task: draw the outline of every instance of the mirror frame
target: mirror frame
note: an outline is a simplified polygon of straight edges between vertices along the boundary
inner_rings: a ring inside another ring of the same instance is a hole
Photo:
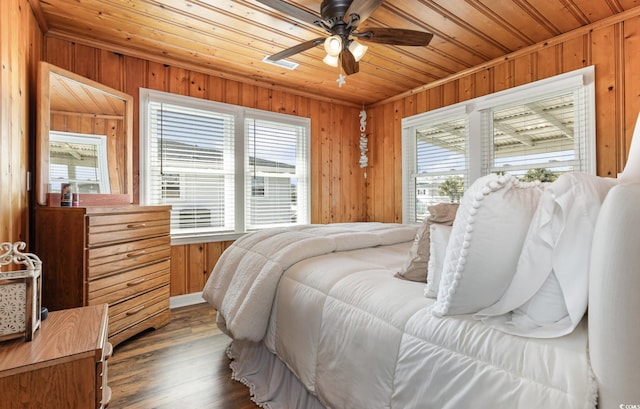
[[[118,142],[124,144],[125,158],[125,169],[118,169],[118,172],[125,172],[120,178],[123,187],[117,192],[112,191],[114,183],[110,179],[111,194],[98,195],[94,194],[81,194],[81,201],[93,204],[91,199],[84,196],[103,196],[97,203],[112,204],[122,204],[122,197],[126,196],[126,204],[133,204],[133,109],[134,101],[132,96],[114,89],[51,64],[41,61],[39,68],[39,78],[37,90],[38,111],[36,129],[36,172],[35,190],[37,204],[45,206],[49,205],[48,200],[50,154],[49,145],[49,136],[51,121],[51,74],[70,80],[70,84],[79,85],[85,93],[90,87],[104,94],[108,94],[123,101],[125,105],[123,121],[123,140]],[[109,162],[109,173],[111,179],[113,170]],[[118,197],[113,200],[109,200],[109,196]],[[97,117],[101,113],[92,113]]]

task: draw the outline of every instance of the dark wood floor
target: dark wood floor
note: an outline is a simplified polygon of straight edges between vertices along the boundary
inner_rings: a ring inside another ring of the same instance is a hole
[[[108,374],[108,382],[113,394],[109,409],[257,409],[256,405],[250,400],[248,388],[230,378],[229,360],[224,352],[231,339],[220,332],[215,325],[215,310],[206,303],[172,310],[171,323],[160,329],[145,332],[118,345],[109,361]]]

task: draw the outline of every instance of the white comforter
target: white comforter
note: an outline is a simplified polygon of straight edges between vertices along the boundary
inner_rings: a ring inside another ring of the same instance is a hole
[[[213,305],[218,311],[218,324],[223,330],[236,339],[260,341],[265,333],[277,285],[284,270],[295,263],[306,258],[333,252],[364,248],[410,241],[415,237],[417,226],[375,223],[339,223],[328,225],[308,225],[262,230],[243,236],[224,252],[215,267],[203,290],[203,298]]]
[[[330,253],[305,258],[285,268],[278,285],[273,308],[268,307],[269,324],[263,342],[327,408],[461,409],[476,408],[507,409],[549,408],[568,409],[595,408],[596,386],[590,371],[587,349],[587,332],[584,323],[568,336],[548,340],[523,338],[502,333],[468,316],[436,318],[431,315],[432,300],[424,297],[424,284],[396,279],[393,275],[407,255],[411,242]],[[265,303],[249,293],[242,303]],[[248,383],[254,382],[248,374],[236,373]],[[265,407],[280,407],[269,397]],[[257,402],[264,402],[260,396],[255,396]]]

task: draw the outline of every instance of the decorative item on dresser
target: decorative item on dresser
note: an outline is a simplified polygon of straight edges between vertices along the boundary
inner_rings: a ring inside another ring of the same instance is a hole
[[[83,408],[106,408],[111,400],[111,390],[107,385],[107,362],[114,348],[107,340],[108,308],[106,304],[92,306],[52,312],[46,321],[43,321],[38,336],[31,342],[13,342],[0,345],[0,404],[3,409],[33,408],[42,409]]]
[[[0,342],[17,338],[23,338],[27,341],[31,341],[40,324],[41,274],[42,262],[35,254],[21,252],[27,247],[25,242],[6,243],[0,243]],[[21,265],[26,268],[20,270],[13,268]],[[8,271],[1,271],[5,266]]]
[[[170,264],[170,241],[169,230],[170,206],[131,206],[109,207],[37,207],[35,214],[36,232],[35,247],[45,266],[42,285],[43,305],[53,311],[63,309],[105,303],[109,304],[109,341],[114,345],[148,328],[158,328],[170,322],[169,300]]]

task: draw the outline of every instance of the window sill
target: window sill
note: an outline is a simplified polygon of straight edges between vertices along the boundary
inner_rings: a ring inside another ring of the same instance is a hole
[[[225,233],[223,234],[211,234],[195,235],[173,236],[171,238],[171,246],[180,245],[197,244],[215,242],[228,241],[232,241],[236,240],[247,233]]]

